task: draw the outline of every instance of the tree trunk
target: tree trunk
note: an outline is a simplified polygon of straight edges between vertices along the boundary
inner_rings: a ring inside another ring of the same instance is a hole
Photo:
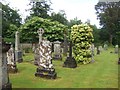
[[[109,41],[111,46],[112,44],[113,35],[111,33],[109,39],[111,40]]]

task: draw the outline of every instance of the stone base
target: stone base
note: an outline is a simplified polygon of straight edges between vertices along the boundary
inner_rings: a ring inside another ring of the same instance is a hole
[[[72,57],[67,57],[66,61],[64,63],[63,67],[74,68],[78,67],[77,66],[77,64],[74,58],[73,57],[71,58]]]
[[[120,64],[120,59],[119,57],[118,64]]]
[[[7,83],[7,84],[2,85],[2,90],[12,90],[12,84],[11,83]]]
[[[37,68],[36,71],[35,76],[38,77],[36,76],[45,78],[50,79],[56,79],[57,75],[57,73],[56,73],[54,68],[53,70],[49,69],[41,68],[43,69],[40,68]]]
[[[54,55],[53,59],[56,60],[62,60],[62,56],[60,55]]]
[[[15,60],[19,63],[23,62],[22,56],[22,52],[20,51],[15,51]]]
[[[35,59],[34,61],[34,65],[38,66],[38,63]]]
[[[12,66],[14,65],[8,65],[8,72],[11,73],[17,73],[18,71],[17,67],[15,66],[17,65]],[[13,68],[12,69],[12,67],[13,67]]]

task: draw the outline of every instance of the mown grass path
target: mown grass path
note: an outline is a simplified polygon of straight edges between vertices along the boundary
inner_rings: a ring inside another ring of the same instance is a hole
[[[94,61],[96,62],[85,65],[78,65],[78,67],[74,69],[66,68],[64,68],[62,67],[64,60],[62,61],[53,61],[53,63],[57,73],[58,78],[54,80],[50,80],[43,78],[35,77],[34,74],[36,70],[36,66],[30,61],[33,60],[33,54],[26,54],[26,56],[24,56],[24,62],[22,63],[17,64],[17,65],[19,72],[15,74],[10,74],[10,80],[12,83],[13,88],[118,88],[118,66],[117,62],[118,58],[117,54],[111,53],[110,52],[110,51],[114,51],[113,48],[106,51],[101,51],[103,52],[99,55],[95,55],[94,59],[96,60]]]

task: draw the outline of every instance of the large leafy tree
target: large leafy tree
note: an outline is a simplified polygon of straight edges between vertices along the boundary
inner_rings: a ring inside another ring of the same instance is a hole
[[[10,38],[8,39],[13,38],[14,38],[14,31],[16,31],[19,26],[20,28],[21,23],[21,19],[19,13],[18,15],[18,10],[13,10],[15,9],[10,8],[8,4],[6,5],[5,5],[0,2],[1,6],[2,4],[1,10],[2,8],[2,37],[5,38]]]
[[[97,16],[100,21],[100,25],[102,25],[105,30],[107,30],[108,35],[109,33],[109,41],[111,45],[113,41],[112,42],[114,35],[115,37],[116,31],[118,31],[117,25],[120,20],[119,17],[120,19],[120,2],[98,2],[97,5],[95,5],[96,12]]]
[[[19,30],[21,33],[21,41],[24,42],[38,42],[38,35],[37,31],[39,28],[43,28],[45,30],[45,34],[44,32],[43,36],[44,37],[51,41],[57,41],[55,40],[63,41],[64,36],[63,35],[64,29],[65,31],[66,26],[56,21],[54,21],[54,22],[49,19],[45,19],[38,17],[32,17],[31,19],[27,20],[27,22],[20,27]]]
[[[57,21],[65,25],[69,24],[68,23],[68,20],[66,19],[66,15],[64,10],[61,10],[57,13],[53,12],[52,14],[51,12],[51,18],[53,21]]]
[[[28,19],[33,17],[36,16],[43,18],[50,18],[49,14],[48,13],[53,9],[50,8],[51,2],[50,0],[41,0],[40,2],[34,1],[30,1],[29,5],[32,7],[28,10],[30,10],[30,16],[27,16],[26,20],[28,20]]]

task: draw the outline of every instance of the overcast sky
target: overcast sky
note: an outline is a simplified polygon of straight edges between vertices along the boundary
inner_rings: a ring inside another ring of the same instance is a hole
[[[94,8],[96,4],[97,4],[99,0],[51,0],[52,3],[51,8],[52,8],[54,12],[58,12],[60,10],[64,10],[66,14],[68,20],[73,19],[76,17],[81,20],[82,20],[83,23],[87,21],[87,19],[90,19],[91,24],[95,24],[98,28],[99,26],[99,20],[98,22],[97,17],[95,13],[96,12]],[[29,16],[29,12],[26,12],[25,9],[29,9],[30,7],[28,6],[29,2],[29,0],[7,0],[5,1],[9,2],[11,7],[21,10],[19,12],[22,18],[25,18],[28,14]]]

